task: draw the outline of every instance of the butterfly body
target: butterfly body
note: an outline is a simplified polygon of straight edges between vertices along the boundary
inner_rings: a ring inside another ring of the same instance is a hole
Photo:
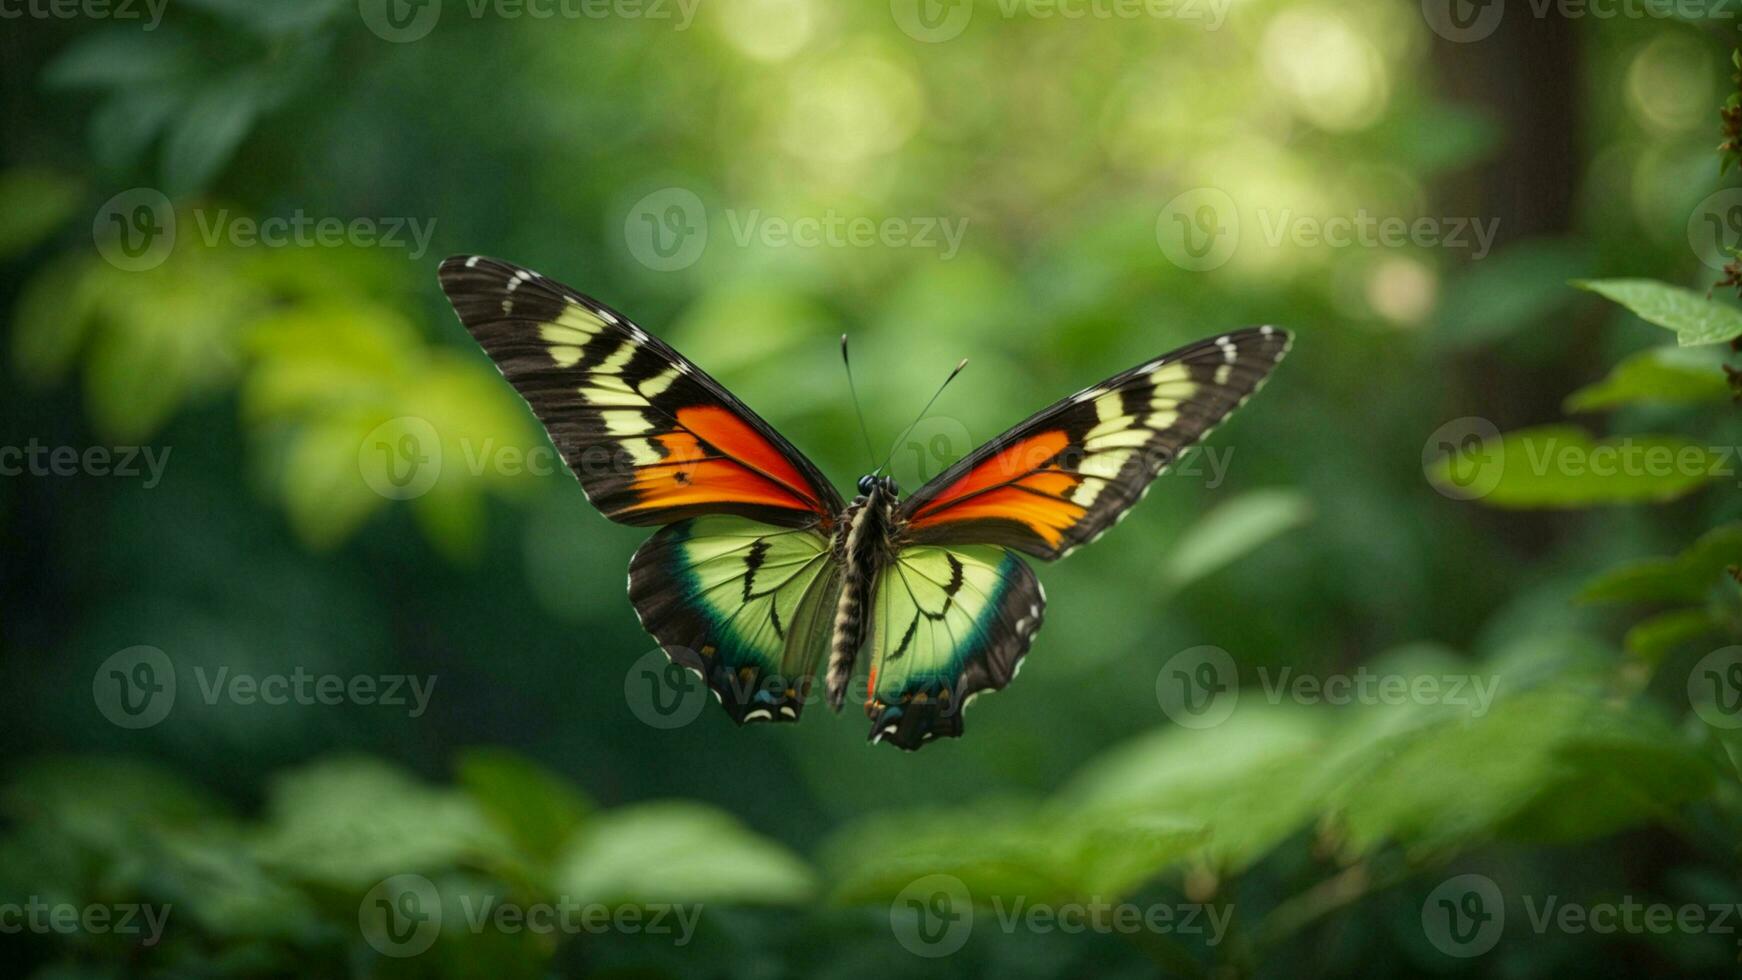
[[[909,749],[963,732],[962,710],[973,697],[1013,680],[1044,616],[1045,594],[1027,560],[1056,560],[1107,530],[1141,498],[1158,474],[1254,393],[1288,349],[1289,335],[1270,326],[1240,330],[1167,353],[1055,403],[987,443],[906,497],[888,476],[867,475],[851,502],[843,501],[814,464],[714,379],[658,339],[592,298],[508,263],[472,255],[445,260],[439,278],[461,320],[536,414],[591,502],[613,521],[660,527],[630,560],[629,595],[637,616],[673,661],[698,674],[735,723],[795,722],[812,698],[813,680],[826,655],[826,698],[839,711],[863,651],[869,655],[864,702],[872,739]]]
[[[871,474],[860,479],[859,494],[846,508],[835,532],[836,556],[842,567],[843,587],[837,607],[827,669],[827,695],[831,707],[837,710],[842,706],[859,649],[864,643],[865,612],[880,571],[892,560],[897,548],[895,537],[899,491],[894,479]]]

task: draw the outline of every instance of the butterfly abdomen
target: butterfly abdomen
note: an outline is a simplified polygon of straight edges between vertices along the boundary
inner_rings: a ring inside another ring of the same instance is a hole
[[[836,610],[827,674],[827,691],[831,707],[838,711],[842,706],[859,649],[863,644],[867,615],[866,611],[875,582],[881,553],[886,552],[889,504],[875,489],[871,495],[857,498],[843,511],[835,539],[836,557],[843,569],[843,586]]]

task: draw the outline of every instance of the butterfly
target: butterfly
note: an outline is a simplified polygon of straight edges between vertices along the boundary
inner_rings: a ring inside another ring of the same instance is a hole
[[[791,443],[699,367],[607,305],[527,269],[481,256],[456,256],[440,265],[439,281],[463,324],[534,412],[591,503],[614,522],[659,528],[631,558],[627,592],[641,623],[674,662],[700,675],[735,723],[796,721],[811,698],[825,652],[826,701],[839,712],[862,650],[870,656],[863,694],[872,739],[911,751],[936,738],[963,734],[962,709],[974,696],[1010,683],[1042,622],[1046,594],[1023,555],[1049,562],[1100,536],[1142,498],[1161,471],[1253,395],[1290,348],[1290,335],[1269,325],[1232,332],[1153,359],[1049,406],[962,458],[908,497],[887,475],[867,474],[849,503]]]

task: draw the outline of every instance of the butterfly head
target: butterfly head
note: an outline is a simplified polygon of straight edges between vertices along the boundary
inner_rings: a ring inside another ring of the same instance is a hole
[[[900,491],[894,477],[869,474],[862,477],[858,484],[858,490],[861,495],[868,498],[879,494],[890,500],[899,497]]]

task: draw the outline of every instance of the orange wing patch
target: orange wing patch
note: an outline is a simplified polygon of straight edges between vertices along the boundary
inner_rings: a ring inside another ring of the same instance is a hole
[[[1062,541],[1065,531],[1080,520],[1086,511],[1065,497],[1082,480],[1082,476],[1056,468],[1054,462],[1071,445],[1070,435],[1061,429],[1037,433],[997,452],[954,481],[915,514],[910,526],[921,528],[944,522],[987,518],[1022,522],[1053,546]]]
[[[676,413],[677,421],[697,438],[740,463],[784,494],[788,505],[811,510],[825,510],[815,495],[807,490],[808,482],[780,451],[741,418],[724,408],[713,406],[680,408]]]

